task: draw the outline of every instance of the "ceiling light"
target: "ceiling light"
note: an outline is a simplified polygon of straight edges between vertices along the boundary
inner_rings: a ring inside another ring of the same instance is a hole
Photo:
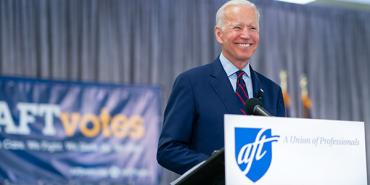
[[[316,1],[314,0],[277,0],[280,1],[292,3],[301,4],[306,4]]]

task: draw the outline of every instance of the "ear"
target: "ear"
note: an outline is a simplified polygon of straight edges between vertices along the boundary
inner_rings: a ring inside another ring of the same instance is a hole
[[[216,26],[214,29],[215,35],[215,37],[218,43],[221,44],[223,43],[223,39],[222,38],[223,32],[221,28]]]

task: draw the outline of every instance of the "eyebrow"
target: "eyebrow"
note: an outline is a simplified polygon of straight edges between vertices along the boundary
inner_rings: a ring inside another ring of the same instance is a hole
[[[236,23],[234,24],[230,23],[229,25],[232,27],[239,26],[254,27],[259,27],[257,25],[252,23],[248,24],[240,23]]]

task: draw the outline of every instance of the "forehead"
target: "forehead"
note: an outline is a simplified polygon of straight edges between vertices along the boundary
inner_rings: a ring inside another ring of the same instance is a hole
[[[247,24],[245,25],[253,24],[257,24],[258,22],[257,12],[255,8],[250,6],[244,5],[230,5],[226,7],[225,6],[224,15],[224,22],[228,24]]]

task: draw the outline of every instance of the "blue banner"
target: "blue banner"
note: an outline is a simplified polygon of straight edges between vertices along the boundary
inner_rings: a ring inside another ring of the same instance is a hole
[[[160,117],[160,91],[159,87],[68,82],[5,77],[0,77],[0,184],[7,184],[27,185],[34,184],[53,184],[57,185],[78,184],[120,184],[151,185],[158,184],[158,168],[156,160],[156,151]]]

